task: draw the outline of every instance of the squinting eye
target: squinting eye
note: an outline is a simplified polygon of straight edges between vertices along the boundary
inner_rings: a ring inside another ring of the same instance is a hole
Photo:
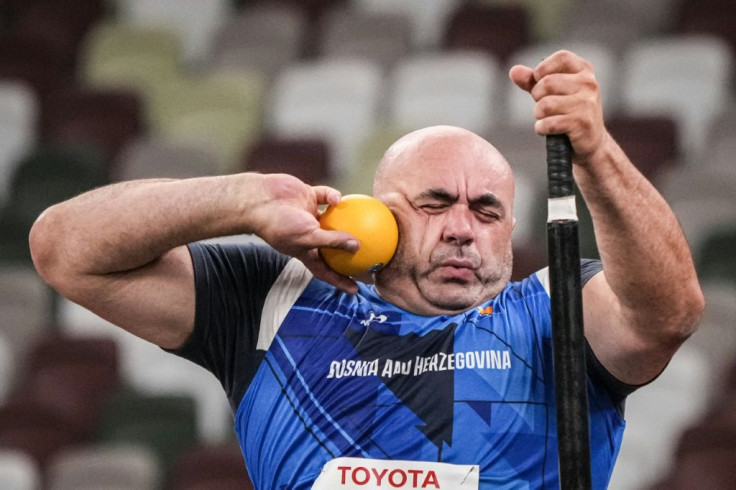
[[[431,211],[439,211],[447,208],[448,206],[444,204],[427,204],[420,206],[422,210]]]
[[[495,221],[499,219],[498,215],[494,213],[490,213],[478,212],[479,217],[483,220],[486,221]]]

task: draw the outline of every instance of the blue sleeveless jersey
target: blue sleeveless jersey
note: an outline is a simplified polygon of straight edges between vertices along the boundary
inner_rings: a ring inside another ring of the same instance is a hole
[[[480,466],[480,489],[557,489],[559,485],[554,383],[552,360],[550,303],[545,270],[507,286],[501,294],[477,308],[455,316],[426,317],[413,314],[382,300],[373,286],[361,284],[358,295],[348,295],[313,277],[302,264],[263,247],[232,247],[191,245],[197,284],[197,314],[195,332],[179,353],[211,370],[221,380],[235,410],[235,428],[250,475],[257,489],[310,489],[326,462],[338,457],[429,461]],[[620,411],[625,393],[616,393],[600,371],[589,367],[588,385],[594,489],[606,488],[622,439],[624,424]],[[601,269],[597,262],[591,266],[594,273]]]

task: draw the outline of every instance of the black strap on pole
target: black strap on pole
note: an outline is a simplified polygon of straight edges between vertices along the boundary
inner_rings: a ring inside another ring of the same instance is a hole
[[[572,148],[567,135],[551,135],[546,137],[549,201],[549,210],[547,226],[553,339],[560,483],[561,490],[588,490],[592,488],[590,460],[589,419],[586,380],[585,344],[583,329],[582,298],[578,228],[572,170]]]

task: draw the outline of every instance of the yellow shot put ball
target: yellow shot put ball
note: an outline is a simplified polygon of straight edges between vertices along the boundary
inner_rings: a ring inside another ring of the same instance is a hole
[[[344,231],[356,237],[360,243],[359,250],[355,253],[329,248],[320,248],[320,253],[327,264],[334,270],[346,276],[359,276],[378,271],[390,261],[394,254],[398,243],[398,228],[394,215],[384,203],[370,196],[359,194],[345,195],[337,205],[328,207],[319,219],[322,229]]]

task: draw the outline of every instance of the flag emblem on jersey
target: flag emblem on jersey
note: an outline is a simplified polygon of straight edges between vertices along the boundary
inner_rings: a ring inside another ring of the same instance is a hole
[[[477,311],[482,315],[492,315],[493,313],[493,309],[492,305],[489,305],[485,307],[477,307]]]

